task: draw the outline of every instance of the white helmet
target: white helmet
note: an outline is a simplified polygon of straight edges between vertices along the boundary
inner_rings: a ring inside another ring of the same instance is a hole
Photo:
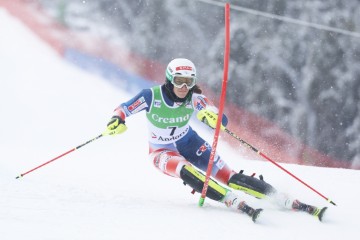
[[[193,79],[194,80],[194,84],[192,85],[195,85],[196,81],[196,70],[195,66],[190,60],[183,58],[176,58],[171,61],[168,65],[166,69],[166,79],[172,83],[174,83],[173,81],[175,76],[188,77]]]

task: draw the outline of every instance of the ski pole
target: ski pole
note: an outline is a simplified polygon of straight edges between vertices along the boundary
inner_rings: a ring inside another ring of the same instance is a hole
[[[281,169],[294,178],[316,193],[326,200],[330,203],[336,206],[336,204],[328,198],[326,197],[316,190],[303,181],[293,174],[280,165],[276,162],[271,159],[254,147],[243,140],[232,132],[226,128],[223,130],[228,133],[231,136],[238,140],[243,145],[246,147],[250,148],[250,149],[258,154],[262,157],[269,161]]]
[[[18,179],[40,168],[62,157],[84,146],[98,139],[103,136],[104,136],[104,134],[100,134],[100,135],[72,149],[50,160],[28,171],[24,173],[23,173],[16,177],[16,179]]]

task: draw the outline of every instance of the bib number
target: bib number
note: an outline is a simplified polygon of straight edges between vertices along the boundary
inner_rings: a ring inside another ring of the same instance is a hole
[[[169,127],[167,128],[171,129],[170,137],[171,136],[173,136],[175,132],[177,127]]]

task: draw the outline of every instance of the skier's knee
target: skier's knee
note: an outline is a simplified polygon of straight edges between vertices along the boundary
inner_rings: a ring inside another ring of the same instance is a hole
[[[185,165],[189,165],[189,164],[183,156],[182,156],[177,152],[166,149],[158,149],[150,154],[149,157],[152,162],[153,162],[154,166],[162,172],[168,175],[175,177],[180,177],[180,172],[181,168]]]
[[[205,180],[205,176],[200,172],[190,165],[186,165],[184,166],[183,166],[180,172],[180,177],[185,182],[183,183],[188,185],[192,188],[197,192],[201,193],[204,185]],[[217,183],[211,179],[210,178],[206,196],[213,200],[220,201],[224,198],[226,194],[229,190],[221,186]]]
[[[228,184],[231,188],[238,190],[240,190],[257,198],[264,198],[271,195],[276,192],[276,189],[269,184],[264,181],[262,176],[260,174],[260,179],[256,178],[252,176],[248,176],[240,172],[240,173],[235,174],[229,179]]]

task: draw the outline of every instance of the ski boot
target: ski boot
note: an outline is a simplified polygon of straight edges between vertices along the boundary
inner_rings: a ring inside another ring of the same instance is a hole
[[[246,214],[250,217],[251,217],[253,222],[256,222],[257,218],[260,216],[260,212],[264,209],[255,209],[246,204],[245,201],[240,201],[239,197],[234,193],[230,191],[229,190],[222,201],[223,202],[224,202],[227,207],[231,207],[241,212]]]
[[[263,211],[263,209],[255,209],[249,206],[244,202],[246,201],[242,201],[238,206],[238,208],[241,212],[245,213],[249,216],[251,217],[253,222],[256,222],[257,219],[260,215],[261,211]]]
[[[292,209],[294,210],[306,212],[316,217],[321,221],[323,220],[323,216],[325,212],[327,209],[327,207],[319,208],[318,208],[314,206],[308,205],[303,203],[298,200],[294,200],[292,205]]]

